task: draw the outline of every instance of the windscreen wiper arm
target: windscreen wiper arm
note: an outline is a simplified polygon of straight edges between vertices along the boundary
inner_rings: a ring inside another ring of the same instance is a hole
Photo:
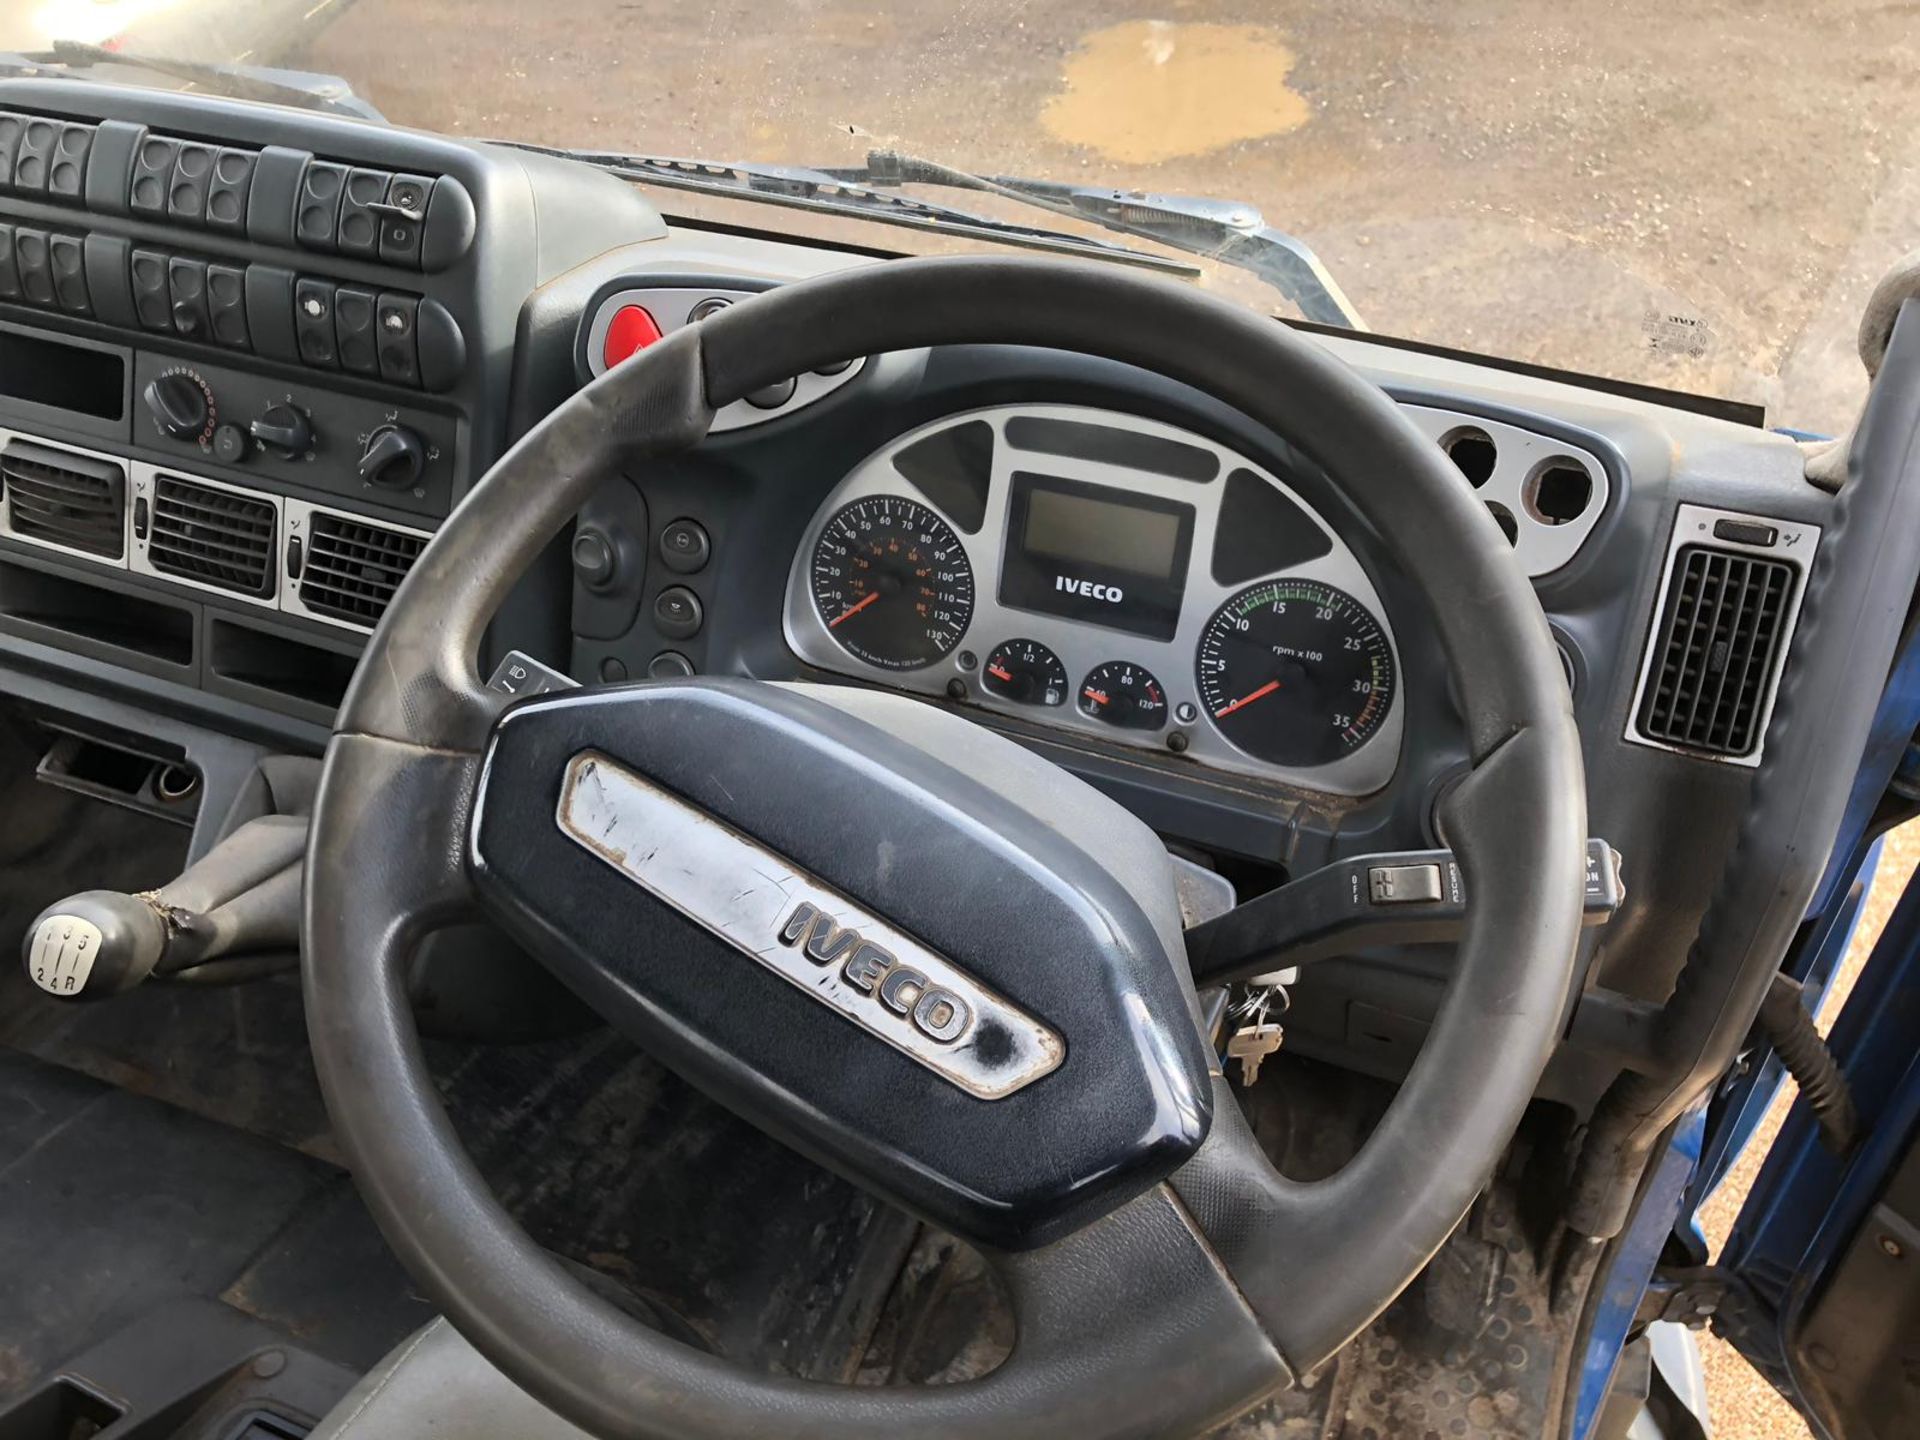
[[[254,68],[113,50],[87,42],[57,39],[47,52],[0,52],[0,73],[37,72],[46,67],[59,67],[65,73],[105,66],[144,70],[208,88],[211,92],[233,98],[377,119],[377,112],[353,95],[350,87],[332,77],[315,77],[321,82],[309,88],[265,76]],[[70,74],[68,78],[86,79],[90,76]]]
[[[1180,260],[1080,235],[1013,222],[895,193],[840,172],[804,167],[681,159],[585,149],[567,149],[514,140],[495,140],[486,143],[578,161],[639,183],[752,200],[823,213],[850,214],[882,223],[1081,255],[1149,268],[1188,278],[1198,278],[1201,270]]]
[[[1258,210],[1245,203],[1203,197],[1167,195],[1008,176],[980,175],[892,150],[870,150],[865,166],[849,169],[824,168],[820,173],[870,187],[929,185],[989,192],[1253,272],[1287,297],[1306,320],[1356,330],[1367,328],[1335,280],[1309,246],[1295,236],[1267,225]]]

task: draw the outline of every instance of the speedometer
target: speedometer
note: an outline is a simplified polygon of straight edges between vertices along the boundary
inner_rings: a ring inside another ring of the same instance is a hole
[[[812,596],[829,635],[850,654],[878,668],[901,671],[925,667],[954,651],[972,618],[974,591],[972,571],[964,549],[951,527],[927,506],[900,496],[882,495],[852,501],[829,518],[813,550],[810,578]]]
[[[1256,584],[1235,594],[1213,614],[1201,636],[1196,657],[1196,681],[1206,712],[1222,735],[1246,754],[1281,766],[1306,767],[1332,762],[1358,749],[1379,731],[1391,707],[1395,682],[1394,660],[1384,629],[1368,608],[1349,594],[1316,580],[1283,579]]]

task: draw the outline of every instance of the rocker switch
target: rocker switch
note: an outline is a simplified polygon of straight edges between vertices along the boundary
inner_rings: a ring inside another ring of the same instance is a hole
[[[1371,867],[1368,873],[1369,895],[1374,904],[1390,904],[1438,901],[1442,895],[1440,867],[1430,864],[1384,865]]]

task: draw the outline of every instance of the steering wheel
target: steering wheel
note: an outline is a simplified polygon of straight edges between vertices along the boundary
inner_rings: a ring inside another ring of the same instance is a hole
[[[539,423],[476,485],[419,558],[370,644],[336,723],[312,824],[303,931],[306,1007],[318,1078],[357,1184],[392,1248],[469,1341],[524,1390],[598,1437],[1168,1436],[1215,1424],[1325,1362],[1418,1274],[1491,1174],[1546,1064],[1571,983],[1583,874],[1585,786],[1568,694],[1541,610],[1496,527],[1442,456],[1376,387],[1285,326],[1202,293],[1088,264],[970,257],[892,261],[774,290],[682,330],[605,374]],[[1201,1033],[1164,858],[1144,826],[1063,770],[934,707],[845,688],[695,679],[544,696],[507,707],[476,675],[482,630],[513,584],[601,482],[700,442],[716,409],[770,383],[856,356],[966,342],[1076,350],[1156,371],[1232,406],[1292,444],[1345,488],[1429,606],[1465,718],[1473,769],[1449,794],[1444,822],[1473,896],[1450,986],[1417,1062],[1372,1136],[1343,1171],[1310,1184],[1281,1177],[1258,1148]],[[425,1068],[404,989],[408,958],[424,933],[477,912],[503,924],[601,1013],[726,1105],[880,1195],[979,1243],[1006,1283],[1019,1339],[992,1375],[946,1386],[854,1388],[752,1373],[644,1327],[586,1286],[509,1219],[461,1148]]]

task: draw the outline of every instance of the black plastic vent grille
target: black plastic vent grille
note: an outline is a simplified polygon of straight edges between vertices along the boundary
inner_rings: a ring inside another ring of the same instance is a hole
[[[1777,665],[1796,576],[1795,568],[1786,562],[1705,546],[1686,546],[1676,556],[1639,718],[1640,733],[1652,740],[1728,756],[1749,756],[1757,745],[1769,685]]]
[[[275,577],[273,563],[276,511],[269,501],[197,484],[174,476],[160,475],[155,480],[148,561],[157,572],[253,597],[266,598],[274,593]]]
[[[427,539],[366,521],[320,512],[314,512],[298,594],[308,611],[372,628],[383,615],[397,587],[427,543]]]
[[[115,561],[124,555],[125,472],[118,465],[16,440],[0,451],[0,483],[10,532],[18,537],[40,541]]]

